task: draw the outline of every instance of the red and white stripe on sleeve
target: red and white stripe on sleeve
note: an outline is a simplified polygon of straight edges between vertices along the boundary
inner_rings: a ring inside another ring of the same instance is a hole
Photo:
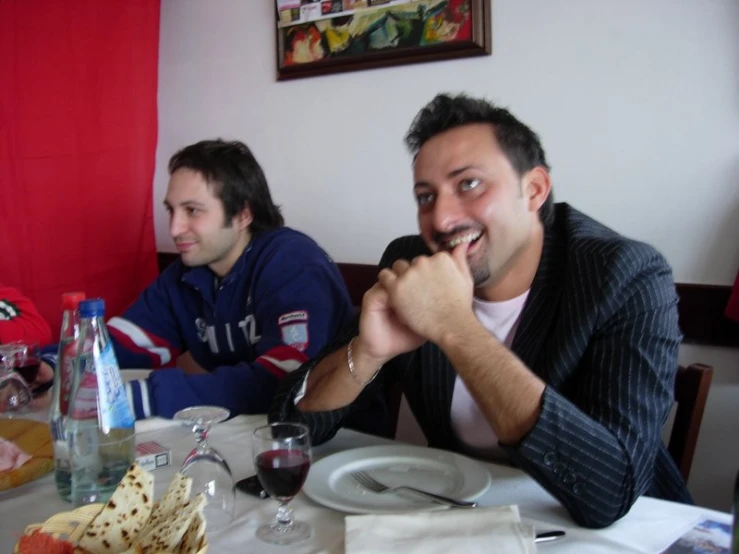
[[[178,357],[180,353],[178,349],[171,348],[166,341],[146,331],[129,320],[119,317],[113,317],[106,324],[111,334],[120,345],[126,349],[136,353],[141,353],[149,356],[153,367],[161,367],[166,365]]]
[[[281,345],[267,351],[263,355],[258,357],[255,361],[258,362],[276,376],[281,377],[299,368],[308,358],[304,353],[294,348],[285,345]]]

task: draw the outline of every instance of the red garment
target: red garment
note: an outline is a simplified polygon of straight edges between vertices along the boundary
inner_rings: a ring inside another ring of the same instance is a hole
[[[725,315],[729,318],[739,322],[739,271],[735,280],[730,298],[725,311]]]
[[[0,344],[19,340],[21,341],[36,342],[43,346],[51,341],[51,333],[49,325],[29,299],[25,297],[16,289],[0,285]]]
[[[61,294],[70,291],[84,291],[88,298],[104,297],[108,318],[121,313],[157,275],[152,189],[157,133],[157,91],[160,1],[147,0],[103,1],[78,0],[0,0],[0,254],[0,274],[4,284],[15,286],[30,298],[52,327],[52,335],[57,338],[61,321]]]

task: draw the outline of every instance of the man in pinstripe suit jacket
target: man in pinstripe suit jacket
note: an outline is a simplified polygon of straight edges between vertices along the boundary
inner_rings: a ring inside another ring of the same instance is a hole
[[[382,384],[398,379],[430,446],[481,455],[496,446],[561,501],[576,522],[587,527],[605,527],[624,515],[641,493],[690,503],[690,496],[660,437],[672,403],[680,333],[677,322],[676,295],[669,265],[652,247],[623,237],[565,204],[553,205],[548,165],[537,135],[507,111],[471,97],[439,95],[418,114],[406,139],[412,153],[420,235],[398,239],[385,250],[377,283],[364,297],[361,316],[320,356],[282,382],[270,418],[306,421],[317,444],[330,439],[345,419],[382,390]],[[502,311],[509,322],[504,325],[491,316]],[[488,436],[487,451],[475,440]]]

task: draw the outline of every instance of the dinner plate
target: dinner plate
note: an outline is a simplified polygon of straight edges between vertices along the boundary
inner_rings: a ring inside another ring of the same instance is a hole
[[[308,497],[324,506],[350,513],[397,513],[423,510],[438,509],[439,505],[405,492],[400,493],[388,492],[381,494],[371,492],[360,485],[350,476],[353,471],[365,471],[382,483],[390,487],[404,485],[462,500],[473,500],[484,494],[490,485],[491,479],[489,472],[482,464],[456,453],[417,446],[396,444],[392,445],[374,446],[348,450],[331,455],[316,462],[311,468],[303,490]]]

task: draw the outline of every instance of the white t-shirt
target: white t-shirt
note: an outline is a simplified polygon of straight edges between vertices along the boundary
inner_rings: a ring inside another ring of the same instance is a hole
[[[460,440],[470,453],[480,457],[491,459],[503,459],[507,458],[506,454],[498,445],[497,437],[475,402],[461,378],[457,377],[454,388],[451,411],[451,420],[452,426]],[[488,302],[473,298],[473,312],[482,325],[502,343],[510,348],[518,326],[523,307],[530,291],[526,291],[522,295],[506,301],[496,302]]]

